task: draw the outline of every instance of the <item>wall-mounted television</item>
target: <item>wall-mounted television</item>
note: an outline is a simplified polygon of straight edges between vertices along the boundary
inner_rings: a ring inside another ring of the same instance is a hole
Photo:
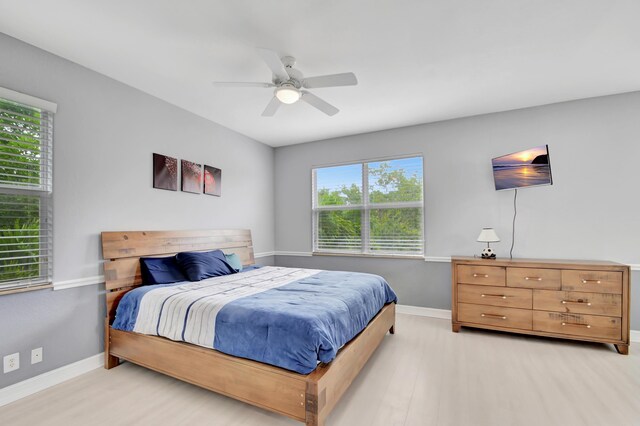
[[[552,178],[548,146],[542,145],[530,149],[498,157],[492,159],[493,172],[495,185],[495,190],[505,190],[525,187],[545,185],[552,185]]]

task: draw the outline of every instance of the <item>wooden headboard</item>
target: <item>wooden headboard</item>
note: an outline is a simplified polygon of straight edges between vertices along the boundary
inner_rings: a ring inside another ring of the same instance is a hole
[[[254,264],[254,255],[250,230],[242,229],[231,229],[229,230],[206,230],[102,232],[101,236],[103,257],[106,261],[104,267],[107,315],[110,323],[114,320],[117,304],[125,293],[142,284],[140,268],[140,257],[151,256],[161,257],[174,255],[179,252],[188,251],[204,251],[220,249],[227,253],[236,253],[244,265]]]

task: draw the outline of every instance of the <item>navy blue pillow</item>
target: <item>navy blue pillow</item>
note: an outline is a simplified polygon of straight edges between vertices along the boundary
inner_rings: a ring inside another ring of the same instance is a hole
[[[180,269],[174,255],[170,257],[156,258],[140,258],[141,268],[141,273],[144,284],[164,284],[184,281],[188,281]]]
[[[191,281],[199,281],[206,278],[236,273],[236,271],[227,261],[221,249],[209,252],[184,252],[176,254],[176,260],[184,275]]]

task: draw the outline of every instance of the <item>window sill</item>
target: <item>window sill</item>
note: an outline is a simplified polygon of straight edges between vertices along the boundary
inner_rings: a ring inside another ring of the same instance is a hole
[[[46,289],[52,289],[53,287],[51,283],[46,283],[48,284],[36,285],[38,286],[25,287],[21,287],[12,289],[0,290],[0,296],[11,294],[27,292],[32,291],[34,291]]]
[[[312,252],[312,256],[320,256],[343,257],[351,257],[374,258],[403,259],[407,259],[420,260],[424,261],[426,257],[422,254],[417,255],[397,254],[375,254],[353,253],[331,252]]]

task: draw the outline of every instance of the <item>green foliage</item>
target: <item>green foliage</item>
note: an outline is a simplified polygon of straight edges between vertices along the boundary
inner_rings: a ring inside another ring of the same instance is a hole
[[[408,176],[403,169],[391,169],[388,163],[382,162],[379,167],[369,169],[370,192],[369,197],[370,203],[388,203],[418,201],[422,200],[423,189],[421,176],[416,173]]]
[[[350,186],[343,185],[341,189],[336,191],[331,191],[326,188],[321,188],[318,192],[318,204],[321,206],[344,205],[357,205],[362,204],[362,192],[360,186],[353,184]]]
[[[0,180],[24,184],[38,185],[40,181],[40,112],[36,110],[22,107],[10,102],[0,100]]]
[[[392,247],[394,251],[411,252],[417,252],[421,250],[422,246],[422,234],[421,230],[422,220],[422,213],[420,208],[393,208],[389,209],[372,209],[370,212],[370,251],[388,251]]]
[[[31,256],[39,256],[40,212],[39,196],[16,195],[7,190],[3,190],[3,187],[14,185],[21,187],[40,184],[40,134],[41,116],[38,110],[22,107],[13,103],[0,100],[0,182],[0,219],[0,282],[35,277],[39,275],[39,259]]]
[[[7,244],[0,251],[0,281],[5,281],[23,279],[37,277],[39,274],[39,269],[38,258],[27,258],[30,256],[37,256],[39,252],[39,242],[37,238],[24,238],[28,236],[37,236],[39,233],[39,219],[29,218],[27,219],[16,219],[10,227],[4,227],[0,228],[0,238],[1,244]]]
[[[346,247],[351,250],[361,250],[361,210],[333,210],[319,212],[318,228],[320,245],[319,248],[329,250],[342,248]]]
[[[422,248],[422,212],[420,208],[410,207],[396,207],[392,208],[374,208],[369,211],[370,233],[370,251],[388,251],[391,247],[394,251],[407,252],[419,252]],[[377,168],[369,167],[369,204],[383,204],[421,201],[423,192],[422,177],[416,173],[410,175],[402,169],[393,169],[389,163],[381,162]],[[362,210],[342,210],[320,211],[318,223],[318,240],[320,249],[338,249],[339,243],[346,244],[349,251],[362,251],[361,239],[362,235],[361,220]],[[318,189],[318,206],[339,206],[362,205],[363,198],[360,186],[353,184],[333,191],[325,188]]]

